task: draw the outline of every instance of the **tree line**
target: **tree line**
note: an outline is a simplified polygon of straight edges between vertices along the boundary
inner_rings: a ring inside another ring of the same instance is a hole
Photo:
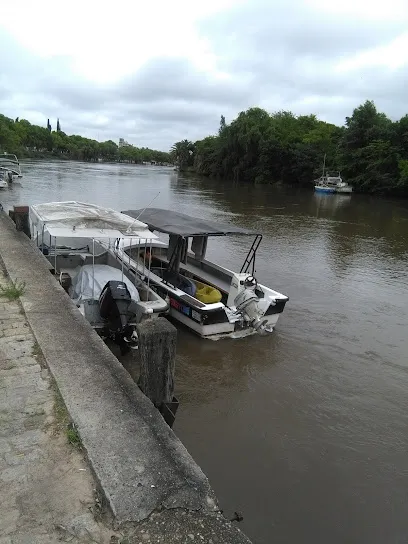
[[[297,116],[290,112],[282,111],[271,114],[260,108],[251,108],[239,114],[237,118],[228,125],[222,115],[218,134],[194,142],[183,140],[174,144],[171,153],[181,170],[191,170],[206,176],[223,178],[250,183],[275,183],[291,185],[304,185],[312,183],[322,172],[323,159],[326,154],[326,167],[331,170],[340,170],[345,181],[350,182],[358,192],[389,194],[408,197],[408,114],[397,121],[392,121],[384,113],[378,112],[374,102],[368,101],[353,110],[351,117],[346,117],[345,125],[341,127],[320,120],[314,115]]]
[[[166,164],[172,161],[169,153],[143,147],[127,146],[120,147],[112,140],[102,142],[76,135],[67,135],[62,131],[58,119],[57,130],[53,131],[48,119],[47,128],[32,124],[26,120],[18,118],[14,120],[0,114],[0,152],[15,153],[19,157],[41,157],[54,156],[60,158],[89,161],[95,161],[99,160],[127,162],[132,163],[155,162],[159,164]]]

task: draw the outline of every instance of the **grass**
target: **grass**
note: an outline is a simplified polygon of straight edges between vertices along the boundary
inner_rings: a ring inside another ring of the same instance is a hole
[[[58,431],[65,429],[66,434],[68,442],[74,447],[79,450],[83,449],[82,448],[82,442],[79,434],[75,426],[70,419],[69,415],[64,402],[60,393],[57,388],[54,397],[54,412],[55,418],[57,425]]]
[[[60,427],[67,427],[69,423],[70,419],[60,392],[56,389],[54,397],[54,413],[56,421]]]
[[[20,298],[24,294],[26,285],[25,282],[16,281],[16,282],[6,286],[0,286],[0,296],[4,296],[10,300],[16,300]]]
[[[66,433],[67,434],[68,442],[73,446],[78,449],[82,449],[82,444],[81,439],[77,430],[74,424],[70,423],[68,426]]]

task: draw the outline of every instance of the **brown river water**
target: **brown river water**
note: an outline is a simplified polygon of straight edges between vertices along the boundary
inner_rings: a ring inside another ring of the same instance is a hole
[[[61,200],[79,200],[120,209],[143,208],[160,192],[153,205],[259,230],[264,236],[257,258],[257,280],[291,297],[273,335],[221,341],[201,340],[186,330],[179,330],[176,378],[176,393],[181,403],[174,430],[208,476],[227,518],[239,510],[245,518],[240,527],[257,544],[291,543],[336,544],[396,544],[408,541],[408,202],[362,196],[315,195],[312,190],[296,190],[246,186],[191,178],[187,179],[168,168],[62,162],[24,162],[22,183],[0,193],[0,201],[6,209],[15,204],[29,204]],[[210,239],[209,257],[230,268],[239,269],[251,242],[237,238]]]

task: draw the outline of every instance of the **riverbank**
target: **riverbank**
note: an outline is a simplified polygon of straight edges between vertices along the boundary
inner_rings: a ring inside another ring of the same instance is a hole
[[[206,477],[151,403],[142,393],[126,371],[80,314],[50,273],[45,260],[22,232],[17,232],[13,223],[5,214],[0,213],[0,254],[11,283],[23,282],[25,286],[20,299],[21,307],[14,302],[14,313],[20,313],[25,321],[17,326],[30,328],[33,335],[20,354],[15,345],[6,352],[4,372],[17,371],[18,379],[5,375],[1,383],[9,398],[15,398],[12,386],[26,386],[28,395],[34,385],[47,392],[47,408],[39,415],[34,442],[42,448],[47,438],[46,429],[52,409],[52,394],[46,380],[49,371],[54,379],[87,462],[86,472],[94,476],[86,482],[98,490],[98,505],[108,513],[104,520],[106,532],[110,529],[110,517],[116,530],[124,531],[131,542],[189,542],[193,540],[217,543],[248,544],[249,540],[221,514],[217,501]],[[62,525],[67,522],[58,509],[59,500],[58,476],[51,469],[48,482],[51,487],[55,484],[56,494],[50,506],[48,530],[55,524]],[[46,372],[41,375],[42,370],[31,353],[31,373],[17,366],[19,356],[24,358],[33,347],[42,353]],[[21,513],[11,509],[7,528],[1,527],[5,535],[18,533]],[[11,404],[7,417],[11,423],[10,432],[14,431],[14,422],[19,420],[18,407]],[[40,482],[29,478],[31,496],[42,495]],[[0,497],[5,497],[10,481],[2,473]],[[34,501],[29,515],[41,521],[41,512]],[[48,470],[43,457],[39,454],[39,475]],[[16,504],[27,489],[16,488]],[[75,494],[76,485],[71,485],[75,501],[81,502],[81,494]],[[3,446],[7,455],[10,446],[7,441]],[[65,455],[62,449],[58,455]]]
[[[250,181],[246,180],[234,180],[226,179],[220,176],[206,174],[199,171],[192,167],[188,167],[178,172],[188,181],[189,177],[197,179],[198,178],[212,182],[218,182],[225,185],[229,184],[232,186],[241,185],[251,187],[257,187],[261,186],[292,190],[309,189],[313,193],[315,184],[313,179],[306,181],[298,182],[285,182],[281,180],[274,181],[264,178]],[[353,187],[353,193],[345,193],[341,196],[349,196],[353,194],[358,194],[384,198],[394,198],[400,200],[408,200],[408,193],[400,190],[391,189],[387,190],[382,189],[364,190],[360,188]],[[331,195],[322,195],[330,198]]]
[[[88,159],[88,160],[81,158],[74,157],[69,154],[63,154],[55,152],[39,151],[41,152],[33,151],[29,151],[17,153],[19,160],[25,159],[36,160],[52,160],[64,162],[71,161],[87,163],[119,164],[131,164],[139,166],[159,166],[173,168],[172,164],[153,162],[146,162],[127,159],[106,159],[99,157]]]

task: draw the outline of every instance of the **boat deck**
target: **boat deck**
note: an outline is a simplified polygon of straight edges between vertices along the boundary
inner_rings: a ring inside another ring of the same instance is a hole
[[[229,283],[221,278],[217,277],[210,273],[191,263],[184,264],[184,262],[180,267],[180,271],[182,272],[186,271],[192,274],[204,283],[208,284],[222,291],[226,294],[228,294],[230,290],[230,281]]]
[[[188,277],[189,274],[194,276],[197,280],[216,288],[226,294],[229,293],[231,284],[223,279],[214,275],[209,272],[190,262],[185,263],[180,263],[180,273]],[[163,269],[166,269],[168,265],[168,260],[158,256],[154,256],[155,264],[159,262]]]

